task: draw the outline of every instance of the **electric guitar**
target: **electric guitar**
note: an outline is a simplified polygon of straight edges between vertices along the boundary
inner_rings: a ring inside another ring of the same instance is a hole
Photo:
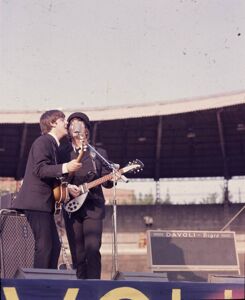
[[[76,211],[82,206],[86,199],[88,193],[90,189],[99,185],[109,180],[112,180],[115,176],[115,175],[112,171],[111,173],[93,181],[88,183],[85,183],[79,186],[81,190],[81,194],[77,197],[73,199],[66,201],[64,205],[64,208],[67,212],[72,213]],[[129,164],[123,168],[122,168],[117,171],[119,175],[116,175],[116,179],[120,179],[120,175],[121,175],[128,172],[139,172],[143,170],[144,164],[139,160],[137,159],[132,162],[129,162]]]

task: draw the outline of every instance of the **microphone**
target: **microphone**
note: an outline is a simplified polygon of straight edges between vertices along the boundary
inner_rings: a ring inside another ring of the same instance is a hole
[[[81,133],[82,127],[81,129],[81,124],[80,123],[76,123],[76,124],[72,126],[72,130],[73,134],[76,134],[77,135]]]

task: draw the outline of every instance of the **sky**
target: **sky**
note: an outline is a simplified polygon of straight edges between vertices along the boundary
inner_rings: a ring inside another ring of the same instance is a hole
[[[54,108],[66,109],[136,104],[192,98],[244,90],[245,80],[245,0],[98,0],[0,0],[0,110],[44,110]]]

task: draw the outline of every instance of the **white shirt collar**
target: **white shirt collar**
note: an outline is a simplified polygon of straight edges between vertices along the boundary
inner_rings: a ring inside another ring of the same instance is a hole
[[[76,152],[78,148],[79,149],[79,154],[81,150],[81,147],[77,147],[75,144],[72,143],[73,150]],[[80,149],[79,148],[80,148]]]
[[[49,134],[55,139],[58,146],[60,145],[60,143],[58,139],[54,133],[50,132],[47,133]]]

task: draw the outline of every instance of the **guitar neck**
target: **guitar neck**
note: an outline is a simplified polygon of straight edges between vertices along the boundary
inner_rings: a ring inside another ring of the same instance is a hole
[[[77,162],[80,163],[82,159],[84,151],[82,149],[81,151],[76,159]]]
[[[115,174],[111,173],[109,174],[104,176],[91,182],[87,183],[87,189],[90,189],[99,185],[109,180],[113,179],[114,175]],[[124,169],[120,169],[119,171],[118,169],[118,173],[122,174],[123,173],[122,170]]]

